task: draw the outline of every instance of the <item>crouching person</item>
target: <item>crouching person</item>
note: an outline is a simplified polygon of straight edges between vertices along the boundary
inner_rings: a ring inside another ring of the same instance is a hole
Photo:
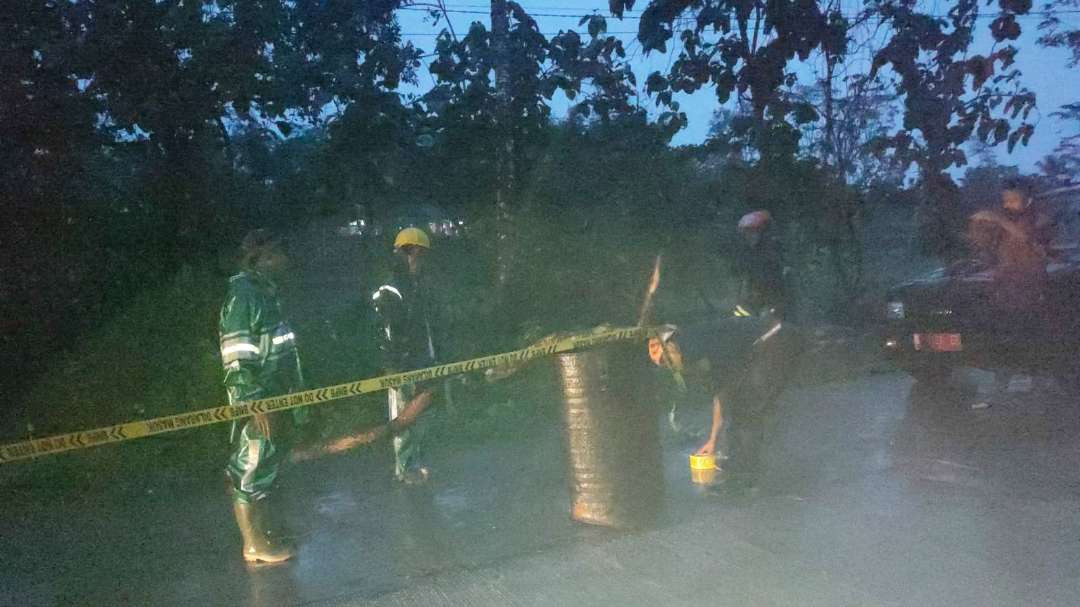
[[[772,318],[741,317],[717,320],[678,328],[670,325],[649,341],[649,354],[654,363],[685,375],[688,380],[703,383],[712,395],[712,417],[707,440],[695,453],[699,455],[714,455],[721,430],[727,432],[730,450],[726,484],[734,489],[751,489],[757,486],[764,473],[764,456],[775,417],[777,400],[792,372],[799,344],[797,336],[780,321]]]
[[[220,315],[220,341],[226,388],[230,404],[287,394],[302,389],[302,376],[293,332],[283,317],[273,276],[285,269],[287,260],[280,242],[265,230],[256,230],[246,235],[241,246],[241,272],[230,278],[227,296]],[[234,422],[231,435],[231,452],[226,469],[231,488],[235,518],[243,539],[243,558],[249,562],[281,562],[293,557],[295,549],[274,534],[267,501],[286,455],[288,439],[293,427],[307,412],[305,408],[290,411],[257,415]]]

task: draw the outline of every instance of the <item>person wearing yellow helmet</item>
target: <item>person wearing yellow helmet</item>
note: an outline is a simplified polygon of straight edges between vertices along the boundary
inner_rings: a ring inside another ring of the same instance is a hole
[[[405,247],[415,246],[427,250],[431,249],[430,237],[424,231],[418,228],[412,227],[408,227],[401,230],[395,238],[394,245],[395,250],[401,250]]]
[[[398,260],[391,277],[374,291],[371,298],[377,321],[377,330],[383,371],[387,373],[401,372],[435,365],[437,360],[437,342],[433,328],[430,300],[423,269],[425,257],[432,248],[430,237],[420,228],[408,227],[399,231],[394,240],[394,250]],[[418,484],[427,480],[428,470],[420,461],[420,440],[424,427],[422,419],[410,428],[398,430],[393,439],[395,478],[407,484]],[[388,414],[391,421],[404,417],[414,420],[434,401],[435,389],[429,381],[388,390]]]

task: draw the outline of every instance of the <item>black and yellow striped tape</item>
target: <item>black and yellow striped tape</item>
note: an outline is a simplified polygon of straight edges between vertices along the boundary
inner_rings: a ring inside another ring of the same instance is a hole
[[[413,383],[523,362],[542,357],[607,343],[643,338],[649,333],[650,329],[635,327],[614,329],[567,337],[522,349],[400,373],[376,377],[274,397],[166,416],[24,441],[0,446],[0,464],[101,445],[122,442],[159,434],[220,423],[259,414],[315,405]]]

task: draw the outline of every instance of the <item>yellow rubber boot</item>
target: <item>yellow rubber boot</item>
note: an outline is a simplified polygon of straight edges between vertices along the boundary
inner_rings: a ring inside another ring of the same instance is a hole
[[[265,520],[261,511],[262,506],[257,503],[250,503],[234,500],[234,514],[243,539],[243,555],[245,560],[249,562],[255,562],[276,563],[285,561],[293,557],[295,553],[294,547],[274,541],[268,536],[263,521]]]

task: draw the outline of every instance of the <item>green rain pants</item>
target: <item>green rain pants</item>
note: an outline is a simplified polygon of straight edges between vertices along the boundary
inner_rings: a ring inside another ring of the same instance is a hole
[[[420,444],[424,431],[426,414],[409,428],[396,433],[392,441],[394,453],[394,475],[400,479],[407,471],[416,469],[420,467]],[[388,416],[391,421],[397,418],[400,413],[416,395],[420,393],[415,383],[398,388],[388,389]]]
[[[284,441],[268,438],[262,435],[252,419],[248,419],[243,422],[240,432],[234,435],[231,452],[226,468],[227,473],[232,483],[234,499],[249,503],[264,499],[269,494],[287,452]]]

